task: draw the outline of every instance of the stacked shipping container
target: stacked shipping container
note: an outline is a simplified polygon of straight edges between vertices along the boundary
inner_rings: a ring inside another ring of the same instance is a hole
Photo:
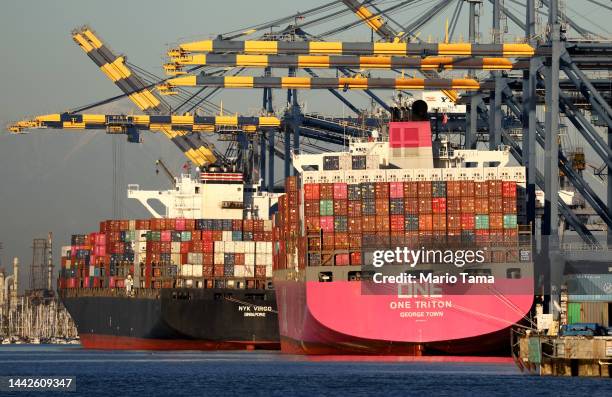
[[[443,181],[439,180],[402,182],[393,181],[350,183],[306,183],[298,190],[298,178],[292,177],[287,179],[287,194],[279,198],[279,213],[275,220],[277,232],[275,236],[275,267],[279,269],[290,267],[293,253],[289,253],[290,262],[286,261],[288,247],[303,247],[305,255],[298,255],[307,259],[310,266],[329,265],[361,265],[361,250],[363,246],[419,246],[423,244],[456,244],[484,246],[514,246],[518,241],[517,208],[517,182],[494,179],[482,181],[467,180],[455,181]],[[487,250],[486,260],[493,262],[519,261],[517,249]]]
[[[265,286],[265,280],[272,276],[272,220],[252,220],[184,219],[172,219],[128,220],[112,220],[101,222],[99,232],[72,236],[71,245],[62,249],[62,267],[60,275],[60,288],[123,288],[126,276],[131,275],[135,282],[134,287],[151,288],[195,287],[208,288],[228,288],[239,287],[256,288]]]

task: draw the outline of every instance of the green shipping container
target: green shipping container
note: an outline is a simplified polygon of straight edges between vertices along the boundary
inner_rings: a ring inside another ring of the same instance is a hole
[[[182,242],[186,242],[191,241],[192,237],[191,232],[189,231],[182,231],[181,234],[181,240]]]
[[[579,303],[568,303],[568,324],[580,323],[581,321],[581,304]]]
[[[481,230],[486,229],[484,230],[489,229],[489,215],[475,215],[475,229]]]
[[[506,229],[512,229],[517,227],[517,216],[515,215],[504,215],[503,218],[503,227]]]
[[[332,216],[333,214],[333,200],[321,200],[320,203],[320,216]]]

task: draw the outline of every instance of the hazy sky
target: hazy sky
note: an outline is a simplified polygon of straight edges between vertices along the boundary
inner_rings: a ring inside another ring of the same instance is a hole
[[[84,24],[90,24],[114,51],[127,54],[131,62],[160,75],[165,52],[172,43],[204,38],[278,18],[325,3],[321,0],[287,1],[271,0],[177,1],[145,0],[52,0],[8,0],[2,2],[0,20],[0,126],[28,116],[58,112],[120,94],[119,90],[109,81],[71,39],[70,30]],[[0,132],[0,241],[5,245],[0,257],[6,268],[13,256],[19,256],[24,268],[31,263],[31,240],[52,230],[56,247],[69,244],[69,234],[97,230],[99,220],[110,218],[112,214],[112,138],[102,133],[65,133],[39,131],[27,135],[13,136]],[[167,188],[166,180],[154,173],[154,161],[161,156],[176,170],[184,161],[183,156],[160,135],[146,134],[143,144],[125,144],[126,163],[125,181],[150,188]],[[584,25],[599,32],[604,32],[612,14],[583,0],[567,0],[568,12]],[[223,100],[225,107],[247,114],[256,112],[261,105],[260,92],[226,91],[214,100]],[[300,99],[309,110],[342,115],[342,105],[325,93],[301,92]],[[451,17],[451,6],[437,22],[423,29],[421,37],[443,37],[444,16]],[[369,30],[360,27],[336,37],[346,40],[369,40]],[[407,22],[418,16],[425,8],[419,5],[395,17],[398,22]],[[137,203],[127,203],[126,214],[130,218],[147,216]],[[132,108],[126,100],[107,107],[105,111],[128,111]],[[481,24],[484,42],[489,38],[490,18],[482,17]],[[363,106],[367,103],[362,94],[352,94],[351,99]],[[456,37],[466,34],[467,24],[458,25]],[[348,15],[333,23],[347,24],[354,16]],[[322,32],[335,26],[328,24],[312,30]],[[283,92],[275,97],[277,106],[282,106]],[[508,8],[520,10],[514,3],[506,1]],[[487,3],[483,15],[490,15],[490,7]],[[513,36],[515,30],[511,23],[509,37]],[[467,5],[461,16],[466,20]],[[384,5],[389,6],[397,1],[386,1]],[[386,99],[390,93],[379,93]]]

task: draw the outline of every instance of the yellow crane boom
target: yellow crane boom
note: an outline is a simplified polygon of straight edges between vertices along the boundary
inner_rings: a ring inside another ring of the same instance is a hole
[[[116,86],[131,99],[136,106],[147,114],[169,114],[171,110],[144,82],[125,62],[125,57],[116,55],[106,46],[98,35],[88,25],[72,31],[72,38],[89,57]],[[192,162],[199,166],[215,163],[217,159],[212,150],[202,143],[197,146],[185,136],[185,132],[180,130],[174,130],[170,127],[163,127],[158,130],[179,147]]]

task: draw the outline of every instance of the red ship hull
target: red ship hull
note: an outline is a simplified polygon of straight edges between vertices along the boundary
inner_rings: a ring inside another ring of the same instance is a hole
[[[108,350],[197,350],[201,351],[214,350],[278,350],[280,343],[273,341],[216,341],[168,339],[155,339],[119,336],[92,334],[81,334],[80,340],[83,347],[87,349]]]
[[[340,354],[375,355],[402,355],[415,356],[438,355],[501,356],[510,354],[510,326],[521,320],[531,307],[533,295],[528,293],[511,295],[447,296],[443,298],[456,306],[442,310],[443,314],[439,317],[400,317],[400,313],[417,312],[409,309],[399,311],[389,308],[389,302],[396,302],[399,297],[362,295],[359,282],[336,282],[330,283],[287,281],[275,280],[282,351],[293,354],[331,355]],[[509,302],[505,310],[500,298]],[[480,310],[476,315],[471,309],[476,307]],[[530,283],[531,279],[523,279],[522,284]]]

